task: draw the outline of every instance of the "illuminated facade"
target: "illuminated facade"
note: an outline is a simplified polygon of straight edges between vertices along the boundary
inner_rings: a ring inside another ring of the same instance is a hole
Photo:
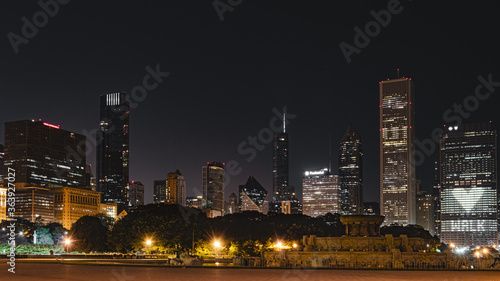
[[[186,201],[187,207],[198,208],[198,209],[202,209],[203,205],[203,196],[199,195],[200,196],[192,197],[187,197]]]
[[[441,242],[464,246],[489,246],[498,244],[498,208],[497,185],[497,133],[488,122],[479,124],[466,124],[459,127],[448,127],[451,129],[441,137],[440,145],[441,177]]]
[[[203,209],[211,209],[216,212],[211,212],[214,216],[223,215],[224,211],[224,163],[215,162],[209,163],[207,161],[207,166],[202,166],[202,174],[203,196]]]
[[[324,215],[328,213],[340,213],[341,209],[341,202],[340,193],[339,178],[337,175],[333,175],[329,173],[327,168],[319,170],[305,171],[305,175],[302,180],[303,204],[303,214],[313,217]]]
[[[21,218],[33,222],[37,219],[44,223],[50,223],[54,222],[54,217],[55,213],[54,208],[54,194],[52,189],[47,188],[30,186],[26,184],[16,183],[15,198],[15,203],[16,201],[14,216],[16,218]]]
[[[101,212],[100,205],[100,192],[90,190],[67,187],[53,188],[54,196],[54,216],[55,222],[62,224],[64,228],[69,229],[71,228],[72,224],[82,217],[87,215],[90,216],[95,215]]]
[[[166,204],[176,204],[186,206],[186,182],[184,179],[184,177],[178,169],[174,172],[168,173],[166,182],[165,201]]]
[[[416,224],[422,226],[425,230],[429,231],[431,235],[435,235],[434,224],[434,198],[432,194],[428,194],[424,191],[418,191],[417,194],[417,213]]]
[[[379,98],[380,118],[380,189],[381,215],[385,216],[385,225],[395,224],[406,225],[416,223],[416,191],[414,157],[414,141],[415,137],[414,128],[414,85],[408,77],[389,80],[379,82],[380,94]]]
[[[252,176],[250,176],[247,181],[245,185],[239,185],[240,203],[240,211],[257,211],[264,214],[267,214],[269,209],[268,194],[267,190],[263,188],[261,184]]]
[[[58,125],[53,125],[42,121],[28,120],[5,122],[5,138],[4,177],[9,167],[15,169],[16,173],[16,182],[45,187],[56,187],[65,186],[82,187],[86,186],[86,175],[85,171],[86,159],[86,140],[85,136],[61,129]]]
[[[116,202],[120,211],[127,207],[128,203],[129,175],[129,125],[130,111],[129,104],[126,93],[114,93],[100,96],[100,129],[97,142],[97,191],[102,193],[102,202]]]
[[[113,202],[109,202],[107,203],[103,203],[99,204],[99,213],[103,214],[115,220],[117,219],[117,203]]]
[[[355,215],[363,213],[363,150],[360,136],[350,125],[341,139],[339,151],[339,179],[341,203],[341,214],[346,215]]]
[[[128,200],[128,201],[131,206],[135,206],[144,205],[144,185],[139,181],[131,181],[129,185]]]
[[[0,223],[1,221],[6,219],[6,206],[7,192],[7,188],[0,187]]]
[[[434,203],[434,222],[433,231],[429,232],[433,235],[438,235],[436,236],[440,237],[441,231],[441,200],[440,195],[441,189],[440,178],[439,164],[436,160],[434,169],[435,171],[435,175],[433,188],[433,192],[432,194]]]

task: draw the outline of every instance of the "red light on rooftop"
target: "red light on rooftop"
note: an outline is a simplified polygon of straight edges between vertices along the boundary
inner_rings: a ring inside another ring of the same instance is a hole
[[[43,121],[43,125],[53,128],[58,129],[60,129],[60,125],[55,125],[44,122]]]
[[[134,184],[134,181],[132,179],[131,183]]]

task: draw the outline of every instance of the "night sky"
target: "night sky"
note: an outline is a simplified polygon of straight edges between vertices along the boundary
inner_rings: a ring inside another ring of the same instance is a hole
[[[25,119],[40,119],[79,133],[97,128],[99,121],[99,94],[123,91],[130,92],[134,86],[141,85],[148,66],[171,74],[131,111],[131,180],[142,181],[146,186],[146,203],[151,202],[153,180],[166,178],[167,174],[177,168],[186,176],[188,195],[201,194],[201,167],[208,161],[238,161],[243,171],[237,176],[232,176],[225,191],[226,198],[252,175],[270,191],[272,183],[272,151],[269,142],[251,163],[238,153],[238,145],[268,126],[275,108],[281,110],[286,105],[289,113],[298,115],[289,123],[291,184],[300,192],[303,170],[328,167],[328,135],[332,134],[334,172],[337,168],[338,147],[341,136],[350,124],[361,134],[365,155],[364,201],[379,201],[379,81],[397,77],[396,68],[401,69],[401,76],[411,77],[416,87],[416,124],[417,140],[429,138],[433,129],[450,123],[443,119],[443,112],[475,93],[479,75],[500,82],[500,27],[499,6],[496,1],[481,1],[465,6],[459,2],[400,1],[401,12],[392,15],[390,21],[348,64],[339,46],[342,41],[354,46],[355,26],[361,28],[374,19],[369,11],[387,9],[388,1],[245,1],[223,14],[224,20],[220,19],[211,1],[113,1],[72,1],[59,7],[59,11],[25,44],[20,44],[17,55],[8,39],[9,31],[22,36],[23,16],[32,22],[33,14],[41,10],[36,1],[1,1],[0,6],[0,72],[0,144],[3,140],[4,122]],[[488,99],[482,101],[464,122],[487,121],[498,122],[499,87]],[[417,168],[417,177],[423,181],[423,188],[430,190],[433,178],[433,162],[438,159],[436,152]],[[86,161],[95,167],[95,146]]]

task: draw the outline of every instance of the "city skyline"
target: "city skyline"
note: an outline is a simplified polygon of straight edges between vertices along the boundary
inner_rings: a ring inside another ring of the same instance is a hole
[[[365,155],[365,201],[379,201],[378,126],[372,118],[378,109],[376,82],[397,77],[395,69],[399,68],[402,76],[411,76],[417,85],[416,110],[416,136],[421,141],[432,137],[432,131],[447,123],[442,116],[451,108],[453,117],[461,116],[454,111],[454,104],[462,105],[481,83],[478,77],[494,81],[500,80],[497,68],[499,57],[487,38],[498,24],[489,5],[482,3],[473,8],[485,15],[471,23],[464,23],[451,14],[463,14],[467,8],[437,3],[431,10],[421,3],[405,3],[402,15],[394,15],[391,23],[358,54],[352,56],[352,62],[348,64],[339,48],[341,42],[353,43],[354,28],[372,20],[370,11],[385,8],[386,3],[367,2],[361,11],[358,5],[349,2],[339,10],[332,4],[320,4],[320,9],[301,3],[267,3],[268,12],[262,12],[262,7],[254,3],[244,3],[232,13],[226,13],[222,24],[211,5],[196,7],[183,3],[138,4],[146,12],[132,21],[125,21],[118,25],[109,15],[126,15],[138,7],[109,2],[100,4],[101,13],[84,27],[79,25],[92,10],[78,3],[65,6],[60,15],[26,45],[21,45],[18,55],[1,53],[5,65],[3,97],[0,113],[0,120],[7,121],[41,119],[78,134],[92,131],[99,122],[99,95],[122,91],[131,92],[152,70],[171,73],[141,101],[135,100],[131,120],[131,156],[130,180],[142,181],[146,187],[146,203],[152,202],[152,181],[177,168],[183,171],[188,187],[188,195],[201,194],[200,166],[209,161],[238,161],[242,172],[231,177],[225,194],[230,194],[252,174],[259,179],[264,188],[271,192],[272,145],[267,143],[249,163],[249,156],[238,154],[238,145],[268,126],[270,119],[274,117],[273,108],[280,110],[287,104],[288,112],[298,116],[290,121],[290,182],[300,197],[302,171],[327,166],[328,136],[331,130],[333,143],[339,140],[350,121],[363,138]],[[468,113],[462,122],[499,121],[497,117],[491,115],[498,103],[498,95],[493,95],[486,101],[481,101],[479,109]],[[22,23],[19,19],[30,14],[22,4],[10,3],[11,13],[3,18],[5,33],[18,31]],[[423,189],[430,190],[433,176],[432,164],[437,158],[437,148],[417,169],[417,178],[422,179]],[[135,38],[134,42],[115,48],[116,39]],[[200,46],[208,40],[213,44],[198,54],[192,46]],[[62,46],[68,53],[51,52],[53,46]],[[95,152],[88,156],[88,162],[95,169]],[[248,25],[256,14],[263,23]],[[216,126],[206,126],[204,120],[208,115]],[[180,14],[166,12],[171,16],[164,17],[165,11],[190,11]],[[457,36],[448,30],[460,30],[464,36]],[[152,29],[144,34],[141,25],[147,25]],[[177,105],[164,112],[163,104]],[[8,40],[3,40],[5,50],[11,49]],[[0,122],[0,139],[3,139],[3,122]],[[170,34],[151,39],[151,34]],[[185,29],[173,28],[184,23]]]

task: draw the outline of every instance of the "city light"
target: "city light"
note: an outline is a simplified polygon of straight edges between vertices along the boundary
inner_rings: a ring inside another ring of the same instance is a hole
[[[152,243],[152,241],[148,239],[146,242],[146,243],[149,247]]]
[[[293,248],[297,248],[298,245],[295,243],[291,246],[293,246]]]
[[[213,241],[215,242],[213,243],[216,248],[220,248],[221,247],[221,243],[220,242],[216,240],[217,241]]]
[[[68,245],[72,242],[71,241],[68,237],[67,240],[66,238],[64,242],[67,246]]]

